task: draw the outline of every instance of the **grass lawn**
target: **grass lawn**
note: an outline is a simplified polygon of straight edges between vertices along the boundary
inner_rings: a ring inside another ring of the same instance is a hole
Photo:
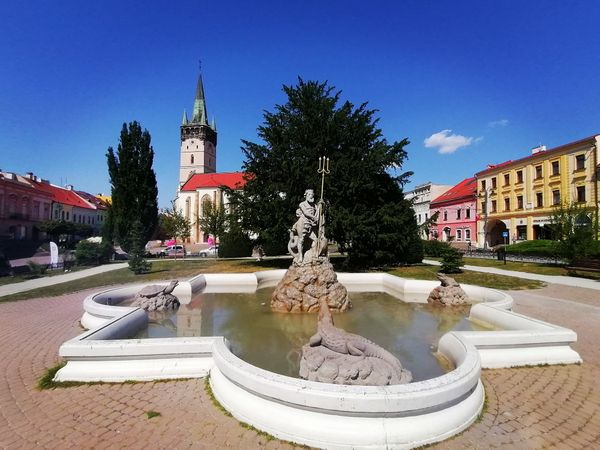
[[[23,281],[27,281],[32,279],[46,277],[51,277],[64,274],[62,267],[61,269],[49,270],[43,275],[37,276],[30,274],[26,274],[16,275],[12,277],[8,276],[4,276],[0,277],[0,286],[8,284],[18,283]],[[78,271],[90,268],[92,266],[73,266],[70,270],[70,272]]]
[[[506,290],[536,289],[544,287],[545,283],[538,281],[506,276],[470,271],[464,271],[463,273],[457,274],[449,274],[460,283],[468,284],[497,289]],[[420,264],[421,265],[402,266],[389,270],[388,273],[405,278],[429,280],[437,280],[436,274],[439,270],[439,266]]]
[[[0,302],[12,301],[61,295],[96,287],[162,280],[179,279],[186,279],[201,273],[243,273],[274,269],[287,269],[290,264],[290,259],[268,259],[260,262],[252,260],[225,260],[209,259],[179,260],[153,260],[150,273],[135,276],[128,268],[113,271],[51,286],[6,296],[0,297]],[[501,289],[533,289],[543,287],[544,283],[511,277],[465,271],[464,273],[455,275],[456,280],[463,283]],[[440,267],[420,264],[387,269],[388,273],[402,277],[415,279],[436,280],[436,273]],[[335,258],[331,260],[337,267],[343,259]]]

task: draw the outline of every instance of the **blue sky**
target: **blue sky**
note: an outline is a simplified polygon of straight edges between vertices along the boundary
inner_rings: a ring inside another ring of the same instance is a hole
[[[539,143],[551,148],[600,132],[600,3],[587,1],[423,1],[169,2],[2,2],[0,8],[0,169],[20,173],[31,171],[58,184],[67,182],[92,193],[110,192],[105,157],[108,146],[116,147],[122,122],[137,120],[152,133],[160,206],[167,206],[175,193],[178,176],[179,126],[184,108],[191,112],[200,58],[209,115],[216,117],[219,134],[217,163],[219,172],[241,169],[240,139],[256,140],[256,128],[262,121],[262,112],[285,100],[280,87],[298,79],[327,80],[343,92],[342,97],[357,104],[368,100],[370,107],[379,110],[380,125],[388,141],[409,138],[409,158],[403,169],[415,171],[410,186],[428,181],[454,184],[491,164],[524,156]]]

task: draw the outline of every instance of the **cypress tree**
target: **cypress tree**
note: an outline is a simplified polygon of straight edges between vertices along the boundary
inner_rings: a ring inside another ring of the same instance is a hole
[[[109,173],[112,190],[112,203],[110,211],[110,222],[106,224],[112,228],[114,238],[125,251],[130,251],[132,239],[131,234],[135,221],[140,221],[140,238],[144,243],[150,239],[158,223],[158,207],[157,202],[158,192],[155,173],[152,167],[154,155],[150,134],[147,130],[143,130],[138,122],[134,121],[128,124],[123,123],[116,155],[112,147],[108,148],[107,156]],[[110,236],[108,229],[105,235]]]

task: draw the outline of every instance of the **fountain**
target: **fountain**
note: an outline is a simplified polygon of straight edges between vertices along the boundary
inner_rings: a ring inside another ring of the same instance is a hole
[[[469,321],[489,325],[486,331],[445,331],[434,349],[451,363],[448,372],[411,381],[411,375],[394,355],[365,338],[338,328],[334,324],[351,314],[349,293],[380,292],[393,297],[393,301],[424,305],[437,282],[404,279],[385,273],[336,274],[327,259],[322,202],[316,204],[308,191],[305,197],[308,209],[299,208],[298,220],[291,231],[290,246],[294,259],[289,271],[277,270],[240,274],[202,274],[174,286],[172,294],[181,302],[176,321],[201,324],[201,314],[187,309],[196,294],[228,293],[231,297],[278,285],[269,302],[259,314],[269,314],[284,323],[307,320],[309,314],[286,314],[293,312],[319,312],[317,331],[302,348],[299,378],[282,374],[253,365],[236,354],[230,341],[222,336],[189,336],[143,339],[133,337],[148,325],[148,313],[139,307],[122,306],[144,286],[125,286],[92,294],[84,300],[84,314],[80,323],[89,330],[63,344],[58,352],[68,363],[56,373],[55,381],[94,381],[115,382],[210,376],[210,385],[217,400],[237,419],[282,439],[320,448],[412,448],[446,439],[462,431],[476,420],[482,409],[485,395],[480,378],[481,367],[494,368],[541,364],[569,364],[582,362],[570,345],[577,337],[574,331],[511,312],[512,299],[508,294],[492,289],[463,285],[462,289],[471,302]],[[169,291],[168,283],[152,289],[152,293]],[[443,308],[452,312],[452,324],[457,322],[455,308]],[[268,353],[270,359],[285,358],[282,354]],[[265,331],[255,326],[254,334]],[[403,358],[407,367],[412,369],[408,359]]]

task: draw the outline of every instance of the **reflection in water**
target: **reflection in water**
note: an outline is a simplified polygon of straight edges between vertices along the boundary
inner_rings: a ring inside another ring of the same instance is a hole
[[[198,294],[189,305],[181,305],[177,311],[167,311],[153,314],[148,329],[137,337],[147,338],[183,336],[224,336],[229,340],[233,353],[249,363],[277,373],[297,377],[302,347],[317,330],[317,314],[289,314],[272,312],[269,305],[272,289],[262,289],[252,294]],[[403,365],[412,372],[415,382],[444,374],[445,370],[434,354],[438,340],[446,332],[452,330],[479,330],[483,328],[468,321],[469,306],[458,310],[447,308],[433,308],[426,304],[405,303],[387,294],[379,293],[353,293],[351,297],[354,307],[346,312],[334,315],[335,325],[349,332],[364,336],[386,349],[399,358]]]

